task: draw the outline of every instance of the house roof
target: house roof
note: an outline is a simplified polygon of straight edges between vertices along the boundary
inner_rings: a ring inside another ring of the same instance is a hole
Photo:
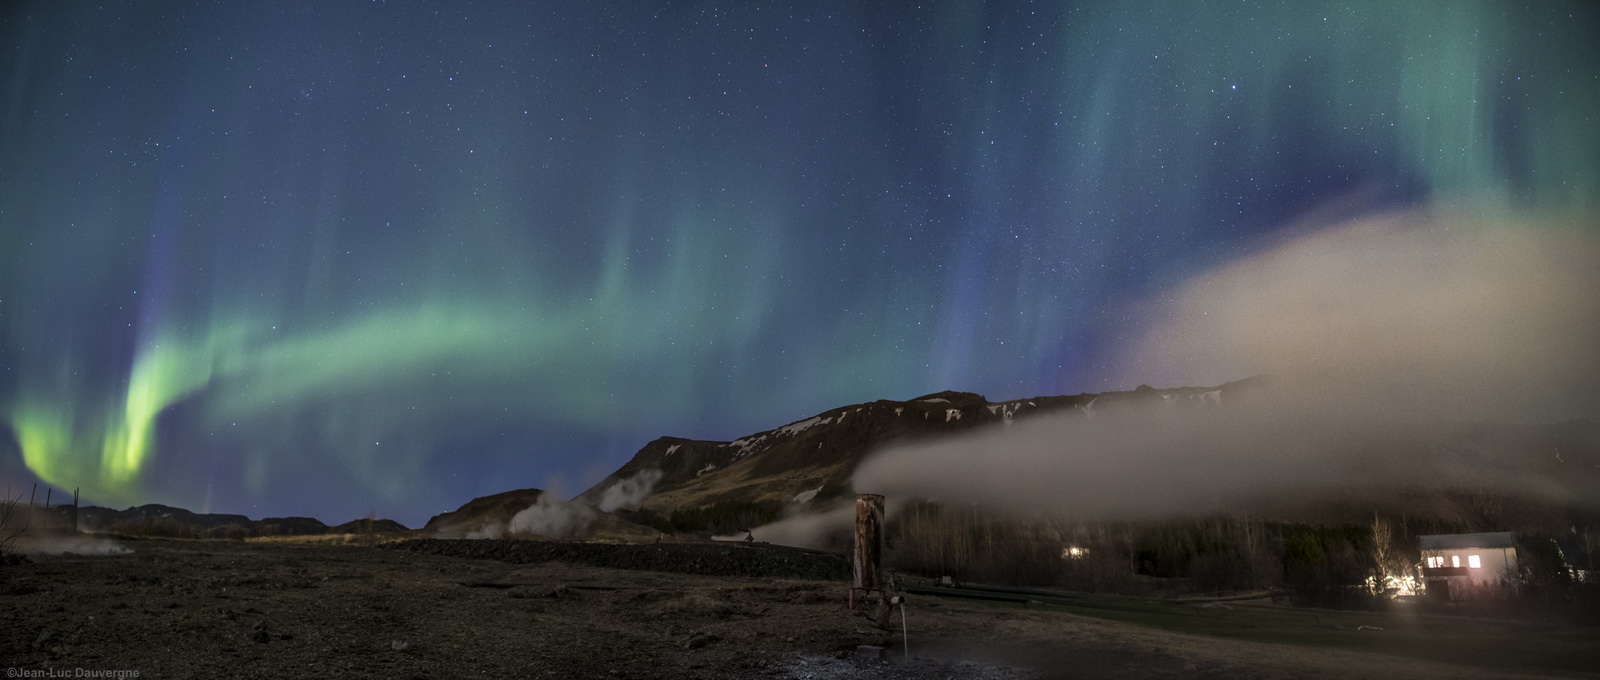
[[[1485,548],[1515,548],[1513,532],[1487,532],[1485,533],[1428,535],[1418,535],[1419,548],[1423,550],[1439,550]]]

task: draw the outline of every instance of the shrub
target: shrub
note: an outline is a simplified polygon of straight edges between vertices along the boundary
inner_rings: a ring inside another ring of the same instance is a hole
[[[708,531],[713,533],[726,534],[751,528],[774,521],[782,508],[778,503],[764,502],[721,501],[697,508],[675,510],[668,520],[674,532]]]
[[[1296,524],[1282,527],[1284,583],[1297,605],[1346,608],[1373,606],[1372,594],[1365,586],[1366,578],[1375,572],[1370,528],[1356,525],[1323,526]]]
[[[107,532],[129,536],[155,538],[173,538],[196,539],[202,537],[199,527],[164,517],[140,519],[124,519],[113,522],[107,527]]]
[[[250,528],[235,522],[221,526],[212,528],[206,532],[206,536],[210,538],[240,541],[250,537]]]

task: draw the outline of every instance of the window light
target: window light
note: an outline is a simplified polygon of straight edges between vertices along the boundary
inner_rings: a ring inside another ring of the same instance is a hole
[[[1473,554],[1468,557],[1469,568],[1481,568],[1481,564],[1479,555]]]

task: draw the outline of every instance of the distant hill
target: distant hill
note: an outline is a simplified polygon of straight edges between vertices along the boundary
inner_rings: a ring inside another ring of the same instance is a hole
[[[281,518],[265,518],[254,523],[252,528],[257,535],[268,536],[293,536],[316,535],[329,533],[329,527],[319,520],[305,517],[285,517]]]
[[[343,524],[328,528],[327,533],[336,534],[389,534],[406,533],[411,530],[394,520],[384,519],[367,519],[363,518],[347,522]]]
[[[77,525],[80,531],[150,536],[229,538],[264,536],[289,536],[352,533],[367,533],[365,520],[357,520],[335,527],[329,527],[317,519],[304,517],[265,518],[255,521],[244,515],[195,513],[186,509],[158,504],[149,504],[120,510],[94,506],[79,507],[77,513]],[[66,528],[72,526],[72,505],[58,505],[38,510],[35,518],[55,527]],[[408,532],[407,528],[393,520],[379,519],[370,522],[373,532]]]
[[[475,534],[482,534],[498,525],[502,528],[519,512],[537,503],[544,493],[541,489],[519,489],[473,499],[455,510],[442,513],[429,519],[420,531],[430,535],[454,537],[465,537]]]
[[[601,511],[593,505],[580,500],[562,501],[538,489],[520,489],[473,499],[455,510],[439,514],[431,518],[419,532],[425,535],[444,538],[533,538],[614,541],[632,541],[653,540],[660,536],[660,532]]]
[[[1167,402],[1198,406],[1220,402],[1228,393],[1251,388],[1257,378],[1211,387],[1189,387],[1158,390],[1144,385],[1134,390],[1070,396],[1050,396],[991,403],[979,394],[951,391],[939,392],[904,401],[883,400],[840,407],[783,426],[730,441],[706,441],[664,436],[647,444],[615,472],[577,497],[581,501],[598,504],[609,489],[654,469],[661,473],[652,490],[639,506],[661,514],[723,502],[801,503],[851,494],[850,479],[857,466],[871,452],[892,443],[952,435],[977,428],[1055,413],[1086,413],[1130,402]]]

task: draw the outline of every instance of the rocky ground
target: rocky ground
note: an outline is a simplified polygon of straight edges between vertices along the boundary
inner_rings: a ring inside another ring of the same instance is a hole
[[[845,583],[834,558],[806,553],[713,546],[631,546],[624,551],[502,542],[418,542],[398,547],[275,542],[123,540],[124,553],[94,545],[100,555],[63,554],[0,566],[0,663],[11,677],[54,670],[58,677],[89,677],[92,672],[137,671],[139,678],[383,677],[388,678],[1066,678],[1487,677],[1470,669],[1370,655],[1187,636],[1061,613],[937,599],[913,600],[908,611],[909,659],[896,614],[889,633],[874,627],[865,612],[847,610]],[[886,648],[882,659],[858,652],[862,644]]]
[[[559,562],[609,568],[684,573],[711,576],[804,579],[823,581],[842,581],[850,577],[850,565],[843,557],[829,553],[759,543],[663,542],[640,544],[625,544],[489,539],[467,540],[437,539],[415,539],[388,543],[382,547],[440,555],[523,563]]]

